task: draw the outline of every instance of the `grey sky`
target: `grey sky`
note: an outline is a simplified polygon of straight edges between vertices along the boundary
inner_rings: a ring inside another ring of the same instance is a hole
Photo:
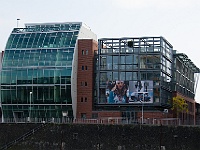
[[[8,37],[13,28],[17,26],[17,18],[20,18],[19,26],[24,28],[24,23],[51,22],[60,22],[81,21],[87,24],[91,28],[93,32],[97,34],[98,38],[111,37],[131,37],[154,36],[164,36],[173,46],[179,52],[185,53],[194,62],[196,66],[200,68],[199,48],[200,22],[200,0],[30,0],[32,1],[24,0],[1,0],[0,5],[1,9],[0,22],[0,51],[4,50],[6,43]],[[200,88],[198,86],[196,98],[196,101],[200,102]]]

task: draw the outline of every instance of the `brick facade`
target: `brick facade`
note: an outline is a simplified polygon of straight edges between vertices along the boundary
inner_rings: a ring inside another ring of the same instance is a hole
[[[102,112],[98,112],[98,117],[101,118],[115,117],[121,117],[121,112],[119,111],[100,111]]]
[[[94,71],[94,64],[93,66],[94,60],[94,51],[98,49],[98,45],[97,42],[91,39],[80,39],[82,40],[78,40],[78,65],[77,84],[77,118],[88,118],[88,119],[92,118],[92,108],[93,100],[94,78],[94,74],[93,69]]]

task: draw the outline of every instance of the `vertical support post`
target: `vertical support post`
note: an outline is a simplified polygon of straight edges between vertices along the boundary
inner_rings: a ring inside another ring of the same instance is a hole
[[[31,119],[31,104],[32,92],[30,92],[29,95],[30,96],[29,101],[30,101],[29,108],[30,109],[29,112],[29,116],[28,120],[30,123]]]
[[[143,110],[143,102],[145,101],[141,100],[140,101],[142,104],[142,115],[141,120],[141,124],[143,124],[144,115]]]
[[[143,100],[142,102],[142,125],[143,123]]]
[[[19,25],[19,20],[21,19],[17,19],[17,29]]]

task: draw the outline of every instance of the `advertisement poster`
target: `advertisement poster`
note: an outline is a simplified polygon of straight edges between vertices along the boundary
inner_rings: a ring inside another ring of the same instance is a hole
[[[107,99],[107,103],[114,104],[119,103],[117,104],[128,103],[153,103],[153,81],[148,80],[144,81],[123,81],[117,80],[119,81],[111,81],[107,82],[106,95]]]

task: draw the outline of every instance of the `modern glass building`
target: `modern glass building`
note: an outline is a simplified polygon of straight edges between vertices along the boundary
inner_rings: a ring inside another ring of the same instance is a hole
[[[186,54],[182,53],[178,53],[175,49],[173,52],[174,62],[175,65],[173,67],[174,72],[173,75],[173,95],[174,97],[178,96],[183,97],[187,104],[188,110],[188,112],[184,112],[178,116],[182,120],[182,124],[195,124],[196,117],[195,112],[195,96],[198,82],[200,70],[189,58]]]
[[[77,85],[77,69],[78,47],[77,43],[78,39],[92,39],[97,40],[96,36],[87,26],[80,22],[65,22],[63,23],[41,23],[25,24],[25,28],[14,28],[7,42],[2,62],[1,79],[1,101],[3,116],[3,118],[24,118],[31,117],[43,118],[60,117],[67,114],[70,117],[74,117],[76,109]]]
[[[173,49],[172,45],[163,37],[144,37],[136,38],[107,38],[99,39],[99,46],[97,60],[97,68],[96,75],[97,73],[96,84],[96,100],[95,105],[97,110],[105,109],[110,110],[120,110],[122,117],[124,117],[123,112],[124,110],[130,117],[130,114],[135,114],[135,112],[141,112],[142,105],[146,109],[152,110],[168,108],[171,106],[170,101],[172,97],[172,89],[171,85],[172,77]],[[117,86],[121,84],[121,87]]]
[[[104,117],[111,116],[115,118],[125,118],[133,122],[142,120],[145,118],[148,123],[150,118],[153,123],[155,118],[164,118],[169,117],[174,118],[173,113],[170,109],[172,106],[172,97],[182,96],[188,105],[188,113],[182,113],[181,119],[182,123],[190,124],[194,124],[195,120],[195,94],[198,80],[199,70],[189,58],[184,53],[179,53],[175,50],[173,50],[173,46],[163,37],[126,37],[124,38],[103,38],[98,40],[98,52],[96,56],[96,69],[95,92],[95,109],[98,113],[96,116]]]

